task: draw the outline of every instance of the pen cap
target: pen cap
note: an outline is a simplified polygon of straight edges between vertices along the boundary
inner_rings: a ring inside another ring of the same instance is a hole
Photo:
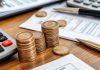
[[[100,11],[93,10],[83,9],[79,9],[79,14],[90,15],[91,16],[100,17]]]

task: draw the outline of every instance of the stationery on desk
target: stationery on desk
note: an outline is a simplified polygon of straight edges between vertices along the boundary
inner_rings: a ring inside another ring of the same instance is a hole
[[[62,13],[70,13],[82,15],[87,15],[95,17],[100,18],[100,11],[92,10],[85,9],[77,8],[54,8],[54,10],[55,10]]]
[[[62,13],[60,13],[54,10],[54,8],[63,8],[65,7],[66,9],[66,4],[64,3],[60,4],[59,4],[44,8],[39,11],[44,11],[48,13],[49,14],[45,17],[40,18],[35,16],[34,14],[29,20],[28,20],[21,25],[20,26],[20,27],[34,30],[41,31],[41,25],[44,21],[51,20],[55,20],[55,21],[63,19],[64,20],[66,20],[67,24],[68,25],[62,28],[60,28],[59,33],[60,37],[67,39],[73,40],[75,41],[79,41],[76,39],[79,39],[92,42],[98,45],[98,49],[100,45],[100,26],[99,21],[100,23],[100,18],[96,18],[91,16],[87,16],[83,15],[84,16],[72,14]],[[86,42],[85,44],[87,45]]]
[[[69,14],[62,14],[55,11],[54,10],[53,8],[55,8],[59,6],[60,7],[65,7],[65,5],[63,2],[62,4],[58,4],[53,6],[44,8],[41,10],[39,11],[43,11],[47,13],[47,16],[43,17],[37,17],[34,15],[27,21],[23,24],[19,26],[21,27],[31,29],[39,31],[41,31],[41,24],[46,21],[49,20],[54,20],[56,21],[61,19],[66,20],[67,24],[67,26],[65,27],[60,28],[60,37],[69,39],[71,40],[84,42],[86,39],[94,42],[99,44],[100,42],[100,38],[99,40],[100,34],[100,24],[98,24],[99,20],[97,19],[94,20],[95,19],[94,18],[88,19],[89,21],[86,22],[87,18],[89,18]],[[70,55],[67,55],[61,58],[46,64],[38,67],[34,69],[31,70],[47,70],[45,69],[52,70],[95,70],[95,69],[91,67],[76,57],[72,54],[68,54]],[[22,39],[18,39],[17,40],[17,45],[19,46],[20,43],[20,47],[27,45],[27,42],[29,46],[29,42],[31,40],[29,39],[25,40],[27,39],[25,37],[29,36],[33,37],[31,33],[30,32],[30,36],[29,33],[22,33],[21,35],[22,37],[16,36]],[[32,50],[27,54],[30,54],[29,56],[27,55],[28,56],[21,56],[23,59],[24,60],[24,57],[25,59],[26,60],[28,59],[31,61],[31,59],[29,59],[29,58],[33,57],[31,56],[30,56],[31,55],[34,54],[32,53],[33,48],[31,48]],[[20,53],[18,54],[23,54],[23,52],[25,53],[26,55],[26,52],[30,49],[25,49],[24,47],[24,51],[22,51],[22,53]],[[4,10],[6,12],[7,12],[5,8]],[[80,39],[85,39],[84,41]],[[57,23],[58,27],[60,26]],[[31,38],[32,42],[33,41],[32,39],[34,38]],[[34,44],[30,43],[32,44],[31,47],[33,47],[32,45]],[[40,12],[39,15],[40,16],[41,16]],[[94,46],[96,45],[94,44],[93,44]],[[95,48],[98,49],[98,47]],[[25,58],[25,57],[29,57],[27,58]],[[93,20],[92,20],[90,19],[94,19]],[[23,36],[26,35],[28,36]],[[35,54],[36,50],[34,53]],[[10,8],[9,10],[11,10]],[[25,38],[23,39],[21,38]],[[29,41],[27,41],[27,40],[29,40]],[[19,59],[21,59],[20,57]],[[36,23],[33,23],[34,22]],[[25,44],[22,44],[23,43]],[[21,49],[22,50],[22,47]]]

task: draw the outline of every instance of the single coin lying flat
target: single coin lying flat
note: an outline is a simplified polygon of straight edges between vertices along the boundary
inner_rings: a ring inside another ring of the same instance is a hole
[[[69,53],[69,49],[65,46],[57,46],[53,48],[53,52],[56,54],[61,55],[65,55]]]
[[[36,13],[35,16],[38,17],[46,17],[47,16],[47,12],[43,11],[40,11]]]
[[[67,24],[68,23],[64,20],[57,20],[57,21],[59,25],[59,27],[65,27]]]

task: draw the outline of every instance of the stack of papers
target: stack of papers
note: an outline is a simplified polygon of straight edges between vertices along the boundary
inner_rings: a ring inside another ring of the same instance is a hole
[[[7,16],[5,15],[10,15],[14,13],[14,14],[19,12],[22,11],[20,12],[24,11],[35,8],[40,7],[43,5],[55,2],[60,1],[58,0],[42,0],[44,1],[38,0],[3,0],[2,5],[1,3],[2,6],[0,8],[0,18]]]
[[[57,8],[60,7],[58,8],[62,7],[66,7],[66,4],[64,3],[60,4],[59,4],[52,6],[44,8],[43,8],[39,11],[44,11],[48,13],[48,14],[47,16],[43,18],[39,18],[34,15],[28,20],[21,25],[20,26],[20,27],[34,30],[41,31],[41,24],[46,21],[51,20],[55,20],[53,21],[60,20],[65,20],[67,22],[67,26],[63,27],[59,29],[59,35],[60,37],[72,40],[77,41],[77,39],[80,39],[90,41],[95,43],[100,44],[100,18],[95,18],[88,16],[72,15],[73,14],[64,13],[60,13],[56,12],[53,8]]]

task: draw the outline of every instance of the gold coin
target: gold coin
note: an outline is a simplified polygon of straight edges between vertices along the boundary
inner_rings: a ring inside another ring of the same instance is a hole
[[[58,36],[59,32],[59,24],[55,21],[49,20],[51,21],[47,21],[42,24],[42,30],[44,34],[46,42],[46,46],[49,47],[54,47],[58,44],[59,45],[58,39],[56,38],[59,38],[59,34]]]
[[[36,32],[32,33],[34,34],[35,42],[35,46],[37,50],[37,52],[41,52],[45,50],[46,48],[45,43],[45,39],[43,33]]]
[[[26,43],[34,40],[33,35],[31,32],[22,32],[18,34],[17,33],[16,40],[17,42],[22,43]]]
[[[50,20],[45,22],[42,24],[43,29],[44,28],[46,28],[44,31],[48,32],[47,28],[48,29],[52,29],[59,28],[59,24],[55,21]]]
[[[35,46],[35,42],[33,41],[31,42],[22,44],[18,43],[17,42],[17,47],[20,48],[27,48],[31,46]]]
[[[36,13],[35,16],[38,17],[46,17],[47,16],[47,12],[43,11],[40,11]]]
[[[69,53],[69,49],[67,47],[63,46],[57,46],[53,48],[53,52],[56,54],[61,55],[65,55]]]
[[[43,33],[38,32],[34,32],[33,34],[35,39],[39,39],[43,37]]]
[[[16,41],[18,46],[18,48],[17,46],[18,52],[19,60],[23,62],[23,61],[27,62],[28,61],[33,61],[33,57],[34,59],[36,57],[36,53],[35,40],[32,33],[30,32],[22,32],[18,34],[17,35]]]
[[[65,27],[67,24],[68,23],[64,20],[59,20],[57,21],[59,25],[59,27]]]

